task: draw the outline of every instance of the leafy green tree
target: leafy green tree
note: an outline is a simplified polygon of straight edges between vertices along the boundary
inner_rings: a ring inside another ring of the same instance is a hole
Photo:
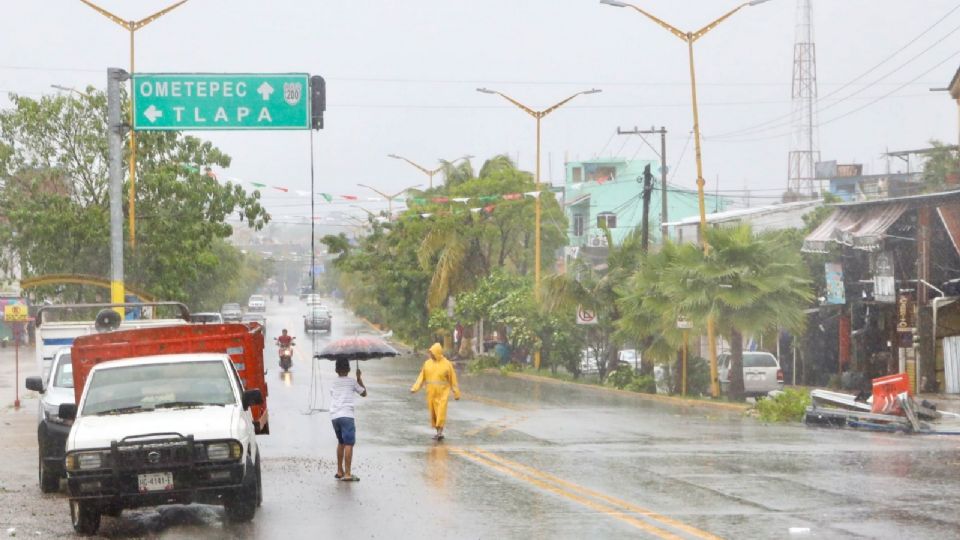
[[[80,273],[107,276],[109,268],[109,213],[107,165],[106,99],[104,94],[89,86],[82,96],[45,96],[38,100],[11,94],[12,107],[0,112],[0,212],[0,240],[9,248],[0,253],[0,261],[8,268],[17,263],[25,276],[55,273]],[[221,283],[231,283],[241,268],[227,265],[230,275],[224,275],[218,266],[232,248],[221,242],[233,233],[225,219],[236,212],[248,226],[260,230],[269,219],[256,194],[248,194],[239,186],[218,182],[200,171],[204,165],[229,166],[230,158],[208,142],[176,132],[142,133],[138,138],[137,247],[125,249],[125,274],[127,280],[161,298],[192,302],[203,299],[196,295],[210,289],[196,287],[212,274],[217,274]]]
[[[947,145],[940,141],[933,140],[929,142],[934,149],[927,157],[923,172],[923,181],[926,192],[937,192],[946,190],[948,183],[958,184],[960,172],[960,153],[955,146]]]

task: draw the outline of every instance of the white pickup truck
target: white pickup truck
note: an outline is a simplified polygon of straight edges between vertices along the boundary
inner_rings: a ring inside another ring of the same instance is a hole
[[[224,505],[227,518],[238,522],[251,520],[261,502],[260,456],[255,434],[268,433],[263,372],[263,333],[258,325],[226,324],[159,328],[112,332],[77,338],[71,350],[75,388],[83,388],[76,403],[61,404],[58,417],[74,421],[66,443],[65,462],[72,523],[78,534],[96,534],[103,514],[118,516],[123,509],[157,505],[199,503]]]

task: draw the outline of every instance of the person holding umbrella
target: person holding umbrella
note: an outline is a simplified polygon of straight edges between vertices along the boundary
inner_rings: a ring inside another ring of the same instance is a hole
[[[429,350],[429,357],[424,363],[417,379],[410,391],[414,393],[418,392],[425,383],[427,385],[426,400],[432,427],[436,429],[435,440],[443,440],[448,398],[452,388],[455,400],[459,400],[461,396],[453,364],[443,355],[443,349],[441,343],[435,343]]]
[[[335,478],[344,481],[358,481],[358,477],[352,475],[351,471],[353,450],[356,435],[354,413],[355,394],[366,397],[367,391],[361,377],[361,372],[357,368],[356,381],[349,377],[350,369],[349,360],[341,359],[336,361],[335,370],[338,376],[334,381],[330,392],[331,398],[330,415],[334,431],[338,441],[337,452],[337,471]]]

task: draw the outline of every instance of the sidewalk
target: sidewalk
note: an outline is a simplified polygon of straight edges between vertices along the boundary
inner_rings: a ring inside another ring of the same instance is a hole
[[[927,400],[935,404],[938,411],[942,411],[960,414],[960,394],[938,394],[926,393],[917,395],[916,398],[918,401]]]
[[[0,409],[13,405],[15,398],[15,385],[14,380],[16,372],[16,350],[13,344],[4,349],[0,349]],[[19,388],[21,406],[25,396],[33,393],[26,390],[24,384],[25,377],[34,375],[38,375],[36,364],[34,347],[21,345],[19,351],[19,380],[15,383]]]

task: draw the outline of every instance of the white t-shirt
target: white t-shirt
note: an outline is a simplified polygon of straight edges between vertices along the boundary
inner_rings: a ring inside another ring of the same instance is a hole
[[[338,376],[333,382],[330,392],[331,396],[330,417],[333,419],[344,417],[354,418],[355,394],[362,394],[365,390],[354,378],[347,376]]]

